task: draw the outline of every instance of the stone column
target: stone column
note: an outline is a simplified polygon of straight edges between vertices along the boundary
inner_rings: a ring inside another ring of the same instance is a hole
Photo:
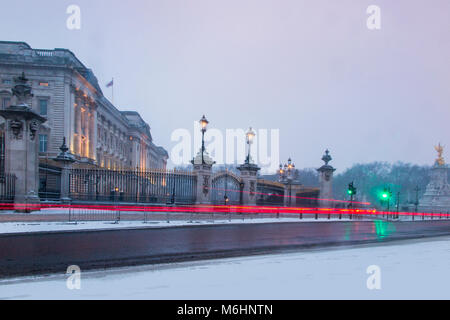
[[[64,135],[67,139],[69,145],[69,149],[73,151],[74,122],[74,115],[75,93],[74,95],[75,90],[74,86],[70,84],[66,84],[66,102],[64,106],[64,114],[65,112],[64,121]]]
[[[243,191],[242,197],[243,205],[253,206],[257,205],[256,204],[257,195],[256,197],[257,182],[257,176],[260,169],[256,164],[250,163],[247,162],[237,168],[240,172],[241,179],[243,186],[242,193]]]
[[[196,204],[211,204],[211,189],[212,183],[211,179],[212,173],[212,167],[215,163],[209,156],[205,150],[203,156],[203,162],[202,159],[202,152],[201,150],[192,161],[194,174],[195,174],[197,179],[196,188]]]
[[[97,162],[95,163],[99,164],[99,159],[97,159],[97,149],[99,145],[98,133],[98,129],[97,112],[96,108],[94,106],[93,111],[93,120],[92,118],[93,124],[93,134],[92,141],[93,159]]]
[[[76,147],[75,152],[80,156],[82,156],[82,150],[81,146],[82,140],[81,138],[82,134],[81,126],[82,118],[82,111],[81,100],[79,99],[77,103],[76,112],[76,116],[75,114],[76,120],[76,128],[77,132]]]
[[[57,162],[61,163],[61,176],[60,197],[62,204],[68,204],[71,202],[70,195],[70,177],[69,177],[71,165],[75,162],[74,156],[69,152],[69,148],[66,145],[66,139],[64,136],[62,145],[60,148],[61,152],[54,160]]]
[[[323,200],[319,200],[319,207],[327,207],[329,208],[334,207],[334,202],[330,201],[326,201],[326,199],[333,199],[332,185],[333,179],[333,174],[336,169],[332,167],[332,166],[328,164],[332,159],[329,153],[329,150],[326,150],[325,154],[322,159],[326,164],[316,170],[319,172],[319,187],[320,189],[319,198]]]
[[[4,110],[0,110],[0,116],[6,119],[5,130],[5,155],[6,153],[5,166],[6,172],[14,174],[16,178],[15,189],[15,198],[16,210],[23,212],[30,212],[34,210],[39,210],[39,206],[40,200],[38,195],[39,187],[39,163],[38,152],[39,148],[37,135],[40,125],[47,120],[42,117],[31,109],[26,102],[32,95],[31,88],[24,74],[21,76],[15,79],[15,85],[12,90],[16,100],[14,104]]]

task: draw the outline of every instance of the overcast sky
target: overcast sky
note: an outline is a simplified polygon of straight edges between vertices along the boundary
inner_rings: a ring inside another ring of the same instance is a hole
[[[450,40],[450,0],[425,1],[387,0],[155,0],[105,1],[18,0],[1,3],[0,40],[26,41],[33,48],[69,48],[87,66],[93,69],[107,98],[112,94],[104,85],[115,77],[115,103],[120,110],[137,110],[150,125],[155,142],[170,151],[175,143],[170,140],[171,133],[178,128],[193,130],[193,123],[205,113],[212,127],[223,130],[249,127],[280,130],[280,158],[287,159],[290,155],[298,167],[318,167],[324,150],[329,147],[334,158],[333,165],[341,171],[356,162],[385,161],[400,161],[431,165],[436,157],[433,146],[440,142],[450,147]],[[68,31],[66,9],[71,3],[81,7],[81,30]],[[381,30],[368,30],[366,8],[373,3],[381,8]]]

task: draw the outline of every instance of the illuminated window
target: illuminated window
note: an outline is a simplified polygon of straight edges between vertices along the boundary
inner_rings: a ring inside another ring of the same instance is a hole
[[[39,86],[45,87],[49,87],[49,83],[47,82],[39,82]]]

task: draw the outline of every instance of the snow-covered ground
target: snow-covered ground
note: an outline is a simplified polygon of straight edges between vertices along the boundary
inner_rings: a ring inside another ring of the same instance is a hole
[[[54,275],[46,277],[11,279],[0,281],[0,299],[318,299],[450,299],[450,237],[425,240],[393,243],[376,246],[362,246],[335,250],[315,251],[217,260],[115,269],[107,271],[81,272],[81,290],[69,290],[66,286],[67,275]],[[369,290],[366,283],[369,276],[367,268],[373,265],[379,266],[381,273],[381,290]]]
[[[320,222],[339,221],[339,219],[324,219],[316,220],[313,218],[300,219],[296,218],[252,218],[247,217],[243,219],[221,220],[199,220],[195,219],[191,220],[173,220],[169,222],[165,221],[149,221],[145,223],[142,221],[123,221],[116,223],[109,221],[91,221],[74,223],[64,222],[10,222],[0,223],[0,234],[9,234],[18,233],[37,232],[87,230],[104,230],[122,228],[159,228],[164,227],[189,226],[215,224],[266,223],[293,222]]]

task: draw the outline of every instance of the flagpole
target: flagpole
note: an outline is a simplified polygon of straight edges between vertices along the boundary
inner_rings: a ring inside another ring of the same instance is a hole
[[[112,87],[112,103],[114,106],[114,78],[112,78],[112,84],[113,82]]]

